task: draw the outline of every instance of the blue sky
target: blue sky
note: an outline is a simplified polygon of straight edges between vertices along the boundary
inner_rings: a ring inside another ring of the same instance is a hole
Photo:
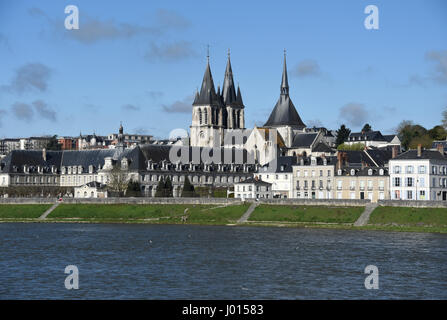
[[[206,63],[206,48],[209,43],[211,67],[216,86],[222,84],[229,47],[235,81],[240,85],[246,109],[246,126],[261,125],[266,121],[278,98],[283,59],[283,49],[286,48],[291,98],[305,123],[336,129],[343,123],[356,131],[366,122],[385,133],[391,133],[401,120],[411,120],[430,128],[439,123],[442,111],[447,107],[447,1],[440,0],[420,1],[364,1],[360,0],[328,1],[110,1],[42,0],[38,1],[0,0],[0,137],[16,137],[48,134],[69,135],[94,132],[105,135],[116,131],[121,120],[127,132],[147,133],[159,137],[166,137],[175,128],[190,129],[192,96],[201,83]],[[72,4],[79,8],[80,30],[64,30],[65,6]],[[365,6],[375,4],[379,10],[379,30],[367,30],[364,26]]]

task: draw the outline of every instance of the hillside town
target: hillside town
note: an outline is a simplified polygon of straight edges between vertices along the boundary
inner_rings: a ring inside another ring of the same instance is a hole
[[[95,198],[120,196],[131,197],[231,197],[243,199],[282,198],[313,199],[368,199],[373,202],[380,200],[447,200],[447,158],[444,150],[447,145],[445,128],[441,125],[429,130],[404,120],[395,134],[386,135],[366,124],[360,132],[352,132],[343,124],[337,131],[321,127],[306,127],[290,97],[286,57],[285,52],[278,99],[264,125],[246,129],[242,91],[235,83],[229,54],[222,88],[215,86],[208,58],[200,90],[196,92],[191,110],[192,118],[189,136],[163,140],[154,139],[153,135],[126,134],[122,123],[117,132],[105,136],[81,133],[76,137],[59,136],[0,139],[0,193],[2,197],[56,197]]]

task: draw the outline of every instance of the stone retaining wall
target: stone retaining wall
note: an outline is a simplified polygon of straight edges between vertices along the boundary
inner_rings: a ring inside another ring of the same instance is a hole
[[[412,200],[379,200],[378,203],[379,206],[405,207],[410,207],[431,208],[446,208],[447,206],[447,201],[424,201],[418,200],[420,201]]]

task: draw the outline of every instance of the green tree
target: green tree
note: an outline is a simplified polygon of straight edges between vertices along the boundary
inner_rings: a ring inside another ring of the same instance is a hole
[[[371,127],[367,122],[362,129],[361,131],[364,132],[368,132],[372,131],[372,128]]]
[[[434,140],[445,140],[447,136],[447,132],[445,128],[439,124],[428,131],[428,135]]]
[[[61,146],[58,141],[57,139],[57,135],[53,135],[48,142],[45,148],[47,149],[45,150],[53,150],[58,151],[56,150],[61,150]]]
[[[128,186],[127,184],[126,196],[129,197],[140,197],[142,196],[141,191],[141,187],[139,182],[137,181],[129,181]]]
[[[343,123],[340,128],[336,131],[337,135],[336,141],[336,145],[337,147],[345,141],[346,141],[349,136],[351,132],[351,130],[347,128],[346,127]]]
[[[158,183],[155,195],[155,197],[164,197],[165,181],[164,183],[163,179],[160,179],[159,183]]]
[[[164,197],[173,197],[173,188],[170,177],[167,177],[166,182],[165,180],[164,193]]]
[[[401,141],[403,148],[406,149],[411,148],[419,143],[423,142],[424,145],[428,145],[428,140],[431,139],[427,131],[423,126],[413,123],[412,121],[404,120],[398,126],[396,131],[398,136]]]
[[[181,197],[195,197],[198,195],[196,195],[194,187],[190,182],[189,178],[186,175],[185,179],[182,192],[181,195]]]

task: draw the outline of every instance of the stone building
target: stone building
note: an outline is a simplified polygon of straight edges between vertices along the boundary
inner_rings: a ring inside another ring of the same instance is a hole
[[[309,156],[311,157],[298,157],[297,163],[293,167],[293,191],[292,198],[317,199],[334,199],[334,174],[336,159],[338,158],[331,156],[333,157],[320,156],[322,157]]]
[[[337,161],[334,180],[335,182],[336,199],[368,199],[374,202],[390,198],[389,187],[389,179],[388,162],[391,157],[391,152],[384,150],[365,150],[361,151],[349,151],[339,152],[337,156]]]

